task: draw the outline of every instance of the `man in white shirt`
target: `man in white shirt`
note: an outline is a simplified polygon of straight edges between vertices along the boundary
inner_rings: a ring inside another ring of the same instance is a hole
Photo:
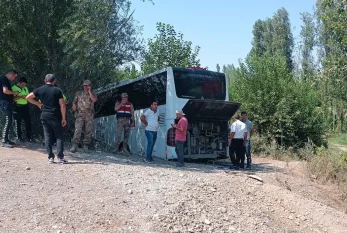
[[[240,169],[239,168],[243,169],[244,167],[245,153],[245,145],[247,138],[247,129],[246,124],[240,121],[240,117],[237,113],[233,118],[234,120],[233,124],[231,126],[230,136],[229,147],[230,157],[233,164],[236,169]],[[235,157],[233,153],[236,153],[236,160],[232,159]]]
[[[157,137],[157,132],[159,128],[159,113],[157,110],[158,106],[158,102],[154,100],[151,104],[149,109],[144,112],[140,119],[144,126],[146,126],[145,133],[147,140],[147,145],[145,162],[149,163],[153,161],[152,154],[153,150]]]

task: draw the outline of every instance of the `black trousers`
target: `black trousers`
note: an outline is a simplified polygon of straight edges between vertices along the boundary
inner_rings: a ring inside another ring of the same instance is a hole
[[[243,144],[244,140],[242,139],[232,139],[232,143],[230,148],[229,149],[229,154],[233,165],[242,168],[244,168],[245,154],[245,148]]]
[[[32,136],[31,125],[31,121],[29,109],[29,105],[27,104],[25,105],[15,105],[14,108],[14,113],[13,111],[15,122],[15,129],[16,135],[18,139],[23,139],[21,127],[22,120],[24,120],[26,129],[26,139],[29,140],[30,140]]]
[[[13,115],[13,106],[12,102],[4,100],[0,100],[0,109],[4,118],[5,123],[2,132],[2,141],[5,142],[9,141],[9,130],[12,125]]]
[[[63,150],[64,152],[63,133],[63,127],[60,120],[41,120],[43,126],[45,142],[45,146],[48,154],[48,158],[54,158],[54,154],[52,150],[53,138],[54,137],[56,137],[57,142],[57,149],[58,155],[56,156],[60,159],[64,158]]]

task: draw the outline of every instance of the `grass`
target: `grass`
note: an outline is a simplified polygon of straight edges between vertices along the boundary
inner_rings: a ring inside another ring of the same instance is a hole
[[[254,138],[252,146],[253,146],[252,151],[259,156],[266,156],[278,160],[286,161],[295,160],[306,160],[308,173],[312,176],[316,178],[317,181],[323,184],[332,183],[337,184],[343,196],[341,198],[347,205],[347,134],[335,134],[328,137],[328,148],[321,147],[316,149],[312,143],[308,143],[305,147],[297,150],[289,149],[283,149],[278,147],[275,142],[268,143],[262,138]]]
[[[347,134],[333,134],[335,135],[331,135],[328,139],[329,144],[335,144],[340,145],[347,146]]]

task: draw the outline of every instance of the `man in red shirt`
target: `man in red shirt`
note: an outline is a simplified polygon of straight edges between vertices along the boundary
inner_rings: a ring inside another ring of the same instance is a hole
[[[175,150],[178,158],[178,162],[176,165],[176,167],[183,167],[184,165],[184,144],[186,140],[186,135],[188,126],[188,122],[187,118],[184,117],[185,115],[182,110],[177,110],[176,112],[176,116],[179,120],[177,124],[172,124],[172,127],[176,129],[175,132],[175,136],[176,146]]]

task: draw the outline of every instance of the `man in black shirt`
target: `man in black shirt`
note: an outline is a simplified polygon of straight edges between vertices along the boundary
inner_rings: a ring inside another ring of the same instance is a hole
[[[49,163],[54,163],[54,155],[52,151],[52,139],[54,135],[57,140],[57,145],[58,157],[61,164],[68,163],[64,158],[63,149],[64,151],[63,138],[63,129],[66,125],[66,107],[62,92],[59,88],[54,86],[56,80],[53,74],[47,74],[45,77],[45,82],[46,84],[38,88],[29,94],[26,98],[29,102],[39,107],[42,111],[40,118],[43,126],[45,142],[45,146],[48,154]],[[36,96],[39,100],[40,98],[41,103],[35,100]]]
[[[9,140],[9,130],[12,124],[13,112],[13,98],[17,96],[20,93],[17,91],[12,91],[10,81],[14,81],[17,77],[18,76],[18,72],[14,70],[10,70],[5,76],[1,76],[0,79],[0,109],[2,113],[2,114],[5,118],[5,124],[2,133],[2,146],[8,147],[12,148],[15,143]]]

